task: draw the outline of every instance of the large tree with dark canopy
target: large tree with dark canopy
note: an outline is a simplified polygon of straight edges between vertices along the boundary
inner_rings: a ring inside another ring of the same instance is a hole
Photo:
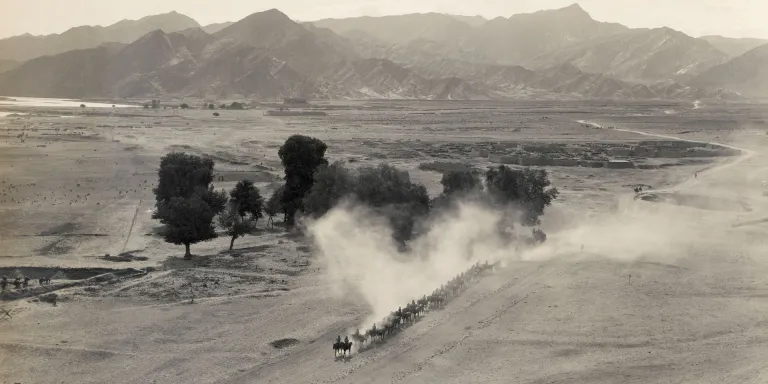
[[[481,185],[480,180],[475,172],[471,169],[466,169],[462,170],[445,171],[441,180],[441,184],[443,187],[443,194],[447,195],[466,194],[472,192]]]
[[[213,239],[217,237],[213,223],[213,219],[215,214],[212,208],[199,196],[195,195],[191,197],[174,197],[162,205],[158,207],[158,215],[165,220],[165,225],[163,236],[165,241],[171,243],[185,246],[185,259],[191,258],[190,245],[196,243]]]
[[[185,258],[191,258],[190,245],[215,238],[216,234],[213,225],[213,218],[225,208],[226,195],[223,191],[219,192],[214,191],[212,186],[214,162],[210,159],[194,155],[174,152],[163,157],[158,172],[159,181],[157,186],[154,190],[156,197],[156,210],[153,217],[165,225],[164,237],[167,242],[186,245]]]
[[[328,166],[320,166],[314,174],[314,182],[303,203],[306,212],[316,218],[322,216],[339,203],[341,199],[351,195],[355,187],[355,178],[352,172],[339,162],[336,162]]]
[[[303,209],[303,200],[312,187],[314,180],[314,173],[319,166],[329,164],[324,156],[328,146],[318,139],[302,135],[292,135],[281,147],[278,153],[285,170],[285,188],[282,198],[282,202],[286,218],[286,224],[290,227],[295,225],[295,217],[297,212]]]
[[[481,186],[481,182],[476,170],[468,168],[460,170],[451,170],[444,173],[440,182],[443,187],[443,192],[431,201],[432,208],[439,209],[444,209],[450,207],[452,203],[468,198],[474,192],[478,192]]]
[[[264,205],[264,200],[260,193],[259,189],[255,186],[253,182],[249,180],[242,180],[236,184],[234,188],[230,192],[230,203],[235,205],[237,210],[237,214],[241,216],[249,214],[257,218],[261,218]]]
[[[422,185],[411,183],[406,174],[394,167],[386,164],[382,164],[376,167],[365,167],[360,169],[355,183],[354,196],[360,202],[371,208],[379,214],[387,218],[393,230],[393,236],[395,240],[402,244],[411,239],[417,218],[429,213],[429,198],[426,188]]]
[[[158,207],[168,202],[175,197],[191,197],[200,188],[208,189],[213,178],[214,161],[211,159],[179,152],[172,152],[162,157],[158,174],[158,185],[153,189],[156,199],[156,203]],[[156,211],[154,218],[158,218],[163,222]]]
[[[359,170],[354,192],[358,200],[372,207],[379,207],[392,204],[412,204],[419,212],[426,212],[429,208],[429,198],[426,189],[423,185],[413,183],[408,179],[407,174],[388,164],[381,164],[376,167],[364,167]]]
[[[522,211],[522,224],[526,226],[535,226],[541,223],[539,217],[543,214],[546,207],[558,196],[557,188],[548,188],[551,184],[547,172],[542,169],[525,168],[521,169],[512,169],[504,165],[496,167],[490,167],[486,173],[486,181],[487,191],[492,203],[497,205],[514,206]]]

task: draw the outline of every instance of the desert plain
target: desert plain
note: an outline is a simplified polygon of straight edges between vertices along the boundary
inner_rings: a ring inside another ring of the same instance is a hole
[[[4,292],[0,304],[11,316],[0,321],[0,383],[736,383],[768,383],[768,196],[763,196],[763,180],[768,180],[768,108],[758,104],[699,104],[668,102],[574,101],[477,102],[387,101],[316,103],[328,116],[270,117],[262,109],[210,111],[199,110],[22,105],[3,106],[0,121],[0,275],[33,277],[27,293]],[[258,232],[238,240],[230,254],[226,236],[192,246],[193,260],[183,260],[183,247],[165,243],[157,234],[158,222],[151,219],[159,158],[172,150],[209,156],[216,161],[215,189],[229,189],[242,179],[253,180],[267,198],[284,176],[277,149],[292,134],[307,134],[328,143],[327,158],[354,166],[389,163],[409,172],[410,180],[424,184],[433,196],[441,193],[440,171],[460,163],[483,169],[519,152],[573,160],[568,166],[543,164],[560,195],[541,219],[548,242],[527,252],[500,247],[490,234],[496,214],[468,204],[438,220],[416,240],[427,257],[404,258],[386,241],[385,230],[353,208],[340,208],[294,232],[260,219]],[[331,342],[373,322],[402,303],[422,296],[478,261],[499,261],[502,267],[476,283],[441,310],[429,312],[419,322],[382,343],[344,359],[334,359]],[[636,149],[686,142],[690,148],[724,148],[728,156],[638,155]],[[632,160],[633,167],[604,165],[612,160]],[[53,277],[53,285],[37,286],[39,277]],[[56,305],[45,298],[55,292]]]

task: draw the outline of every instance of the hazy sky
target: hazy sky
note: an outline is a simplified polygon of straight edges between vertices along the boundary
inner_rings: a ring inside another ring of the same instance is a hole
[[[488,18],[562,7],[572,4],[575,0],[217,0],[0,0],[0,37],[29,33],[36,34],[60,33],[74,26],[85,25],[108,25],[123,19],[137,19],[144,16],[176,10],[195,19],[203,25],[222,21],[236,21],[254,12],[277,8],[295,20],[307,21],[331,17],[372,16],[420,12],[438,12],[468,15],[481,15]],[[668,26],[695,36],[714,34],[736,37],[768,37],[768,0],[581,0],[580,5],[599,21],[619,22],[631,27],[651,27]]]

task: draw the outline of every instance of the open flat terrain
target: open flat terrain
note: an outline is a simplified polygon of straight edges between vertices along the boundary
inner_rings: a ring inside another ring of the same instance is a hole
[[[206,110],[150,110],[135,108],[8,107],[3,110],[20,114],[0,117],[0,275],[20,272],[35,278],[54,275],[57,306],[33,295],[6,294],[0,303],[14,317],[0,321],[0,383],[77,383],[574,383],[768,383],[768,201],[760,185],[768,176],[768,108],[749,104],[697,106],[679,103],[621,102],[385,102],[325,103],[326,117],[268,117],[260,110],[223,110],[218,118]],[[545,166],[561,195],[542,219],[549,240],[541,247],[525,252],[500,247],[489,235],[495,213],[468,206],[436,223],[416,244],[429,257],[407,262],[399,261],[393,246],[381,240],[380,229],[354,210],[338,209],[297,235],[261,222],[259,233],[238,240],[231,255],[227,237],[191,246],[195,259],[182,260],[183,250],[155,236],[159,224],[151,219],[159,158],[170,150],[209,155],[216,160],[216,188],[231,189],[238,180],[251,179],[268,197],[283,177],[277,149],[291,134],[314,135],[328,144],[327,157],[357,166],[387,162],[409,171],[411,180],[424,184],[433,196],[441,192],[439,166],[460,163],[482,168],[495,164],[491,157],[476,155],[482,148],[503,156],[505,148],[565,144],[577,156],[599,159],[614,148],[644,146],[681,139],[738,148],[737,157],[633,157],[638,167],[623,169],[582,166]],[[342,360],[333,358],[331,340],[368,326],[399,305],[432,291],[479,260],[501,261],[502,267],[435,312],[383,343]],[[642,185],[647,192],[636,198],[632,188]],[[42,294],[35,279],[31,291]]]

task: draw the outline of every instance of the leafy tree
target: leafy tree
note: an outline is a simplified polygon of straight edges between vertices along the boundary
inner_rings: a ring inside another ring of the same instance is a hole
[[[458,170],[448,171],[444,173],[441,182],[443,189],[443,194],[447,195],[466,194],[476,189],[481,185],[480,180],[476,174],[470,169]]]
[[[534,226],[540,224],[539,218],[545,210],[559,194],[556,188],[548,188],[551,184],[547,172],[542,169],[525,168],[521,170],[511,169],[504,165],[496,167],[490,167],[486,173],[486,184],[489,196],[494,204],[501,205],[514,205],[523,211],[522,224],[528,226]]]
[[[217,237],[213,224],[214,212],[208,204],[199,196],[194,195],[190,197],[173,197],[164,204],[158,207],[158,216],[162,217],[165,224],[165,230],[163,235],[166,242],[185,246],[185,259],[191,259],[190,245],[196,243],[213,239]]]
[[[80,108],[84,108],[87,106],[84,104],[80,104]]]
[[[285,189],[282,196],[282,203],[286,218],[286,223],[289,227],[295,225],[295,216],[297,212],[303,209],[302,201],[312,187],[314,180],[314,173],[319,166],[329,164],[324,157],[328,146],[318,139],[302,135],[294,135],[289,137],[280,149],[278,153],[285,170]]]
[[[246,180],[242,180],[229,192],[229,203],[219,216],[219,223],[226,231],[231,238],[230,247],[231,252],[235,240],[253,231],[256,223],[263,215],[262,213],[264,202],[257,187],[255,187],[252,181]]]
[[[188,109],[189,107],[190,106],[186,103],[182,103],[180,106],[180,108],[184,109]]]
[[[215,112],[214,111],[213,116],[217,117],[221,115],[217,112]]]
[[[212,110],[215,109],[215,105],[213,103],[209,103],[211,104],[208,104],[208,109]]]
[[[221,227],[224,228],[231,240],[229,250],[232,251],[236,239],[252,232],[255,228],[258,217],[250,214],[242,215],[238,212],[239,210],[237,204],[230,202],[222,213],[218,216],[218,220]]]
[[[426,188],[422,185],[411,183],[404,174],[394,167],[384,164],[374,167],[365,167],[360,169],[355,184],[354,196],[362,203],[372,208],[378,213],[387,218],[393,230],[393,237],[402,244],[412,237],[416,219],[428,213],[430,203]]]
[[[174,244],[184,244],[186,248],[185,258],[191,257],[189,248],[191,244],[216,238],[213,222],[214,216],[223,210],[227,201],[225,192],[215,192],[212,185],[214,164],[211,159],[175,152],[166,155],[162,158],[158,174],[159,180],[158,185],[154,190],[156,197],[156,210],[152,217],[165,225],[164,239]]]
[[[162,158],[158,172],[159,181],[157,186],[153,191],[155,194],[158,207],[167,202],[174,197],[191,197],[199,186],[208,191],[210,185],[213,180],[213,173],[214,163],[212,159],[184,153],[180,152],[173,152],[166,155]]]
[[[242,110],[244,109],[244,105],[242,103],[236,102],[232,102],[228,108],[229,109],[238,110]]]
[[[226,192],[223,190],[215,191],[212,185],[207,188],[197,187],[195,190],[195,194],[201,197],[211,208],[215,214],[221,213],[226,207],[227,201],[228,201]]]
[[[263,216],[262,212],[264,205],[264,200],[260,193],[259,189],[255,186],[253,182],[249,180],[241,180],[230,192],[230,203],[236,207],[238,216],[243,216],[249,214],[257,219]]]
[[[148,103],[144,103],[143,106],[144,109],[148,109],[150,108],[150,104]]]
[[[392,204],[374,208],[373,211],[380,216],[386,218],[392,230],[392,238],[401,245],[405,245],[405,243],[413,238],[413,234],[417,219],[424,216],[417,211],[413,211],[413,204],[400,203],[402,204]]]
[[[335,162],[329,166],[321,165],[314,174],[314,182],[309,192],[304,199],[303,203],[305,211],[316,217],[320,217],[330,210],[343,198],[350,195],[354,191],[355,185],[355,179],[353,174],[340,162]]]
[[[362,202],[373,207],[381,207],[392,204],[412,204],[419,212],[425,212],[429,210],[429,198],[425,187],[418,184],[411,183],[403,172],[392,166],[386,164],[382,164],[376,167],[364,167],[360,169],[354,191],[357,198]]]
[[[220,104],[219,108],[222,109],[227,109],[227,105],[225,104]]]
[[[264,208],[265,213],[267,214],[269,219],[268,222],[273,224],[273,218],[281,212],[285,212],[283,207],[282,202],[285,186],[283,185],[274,191],[270,198],[267,202]]]

